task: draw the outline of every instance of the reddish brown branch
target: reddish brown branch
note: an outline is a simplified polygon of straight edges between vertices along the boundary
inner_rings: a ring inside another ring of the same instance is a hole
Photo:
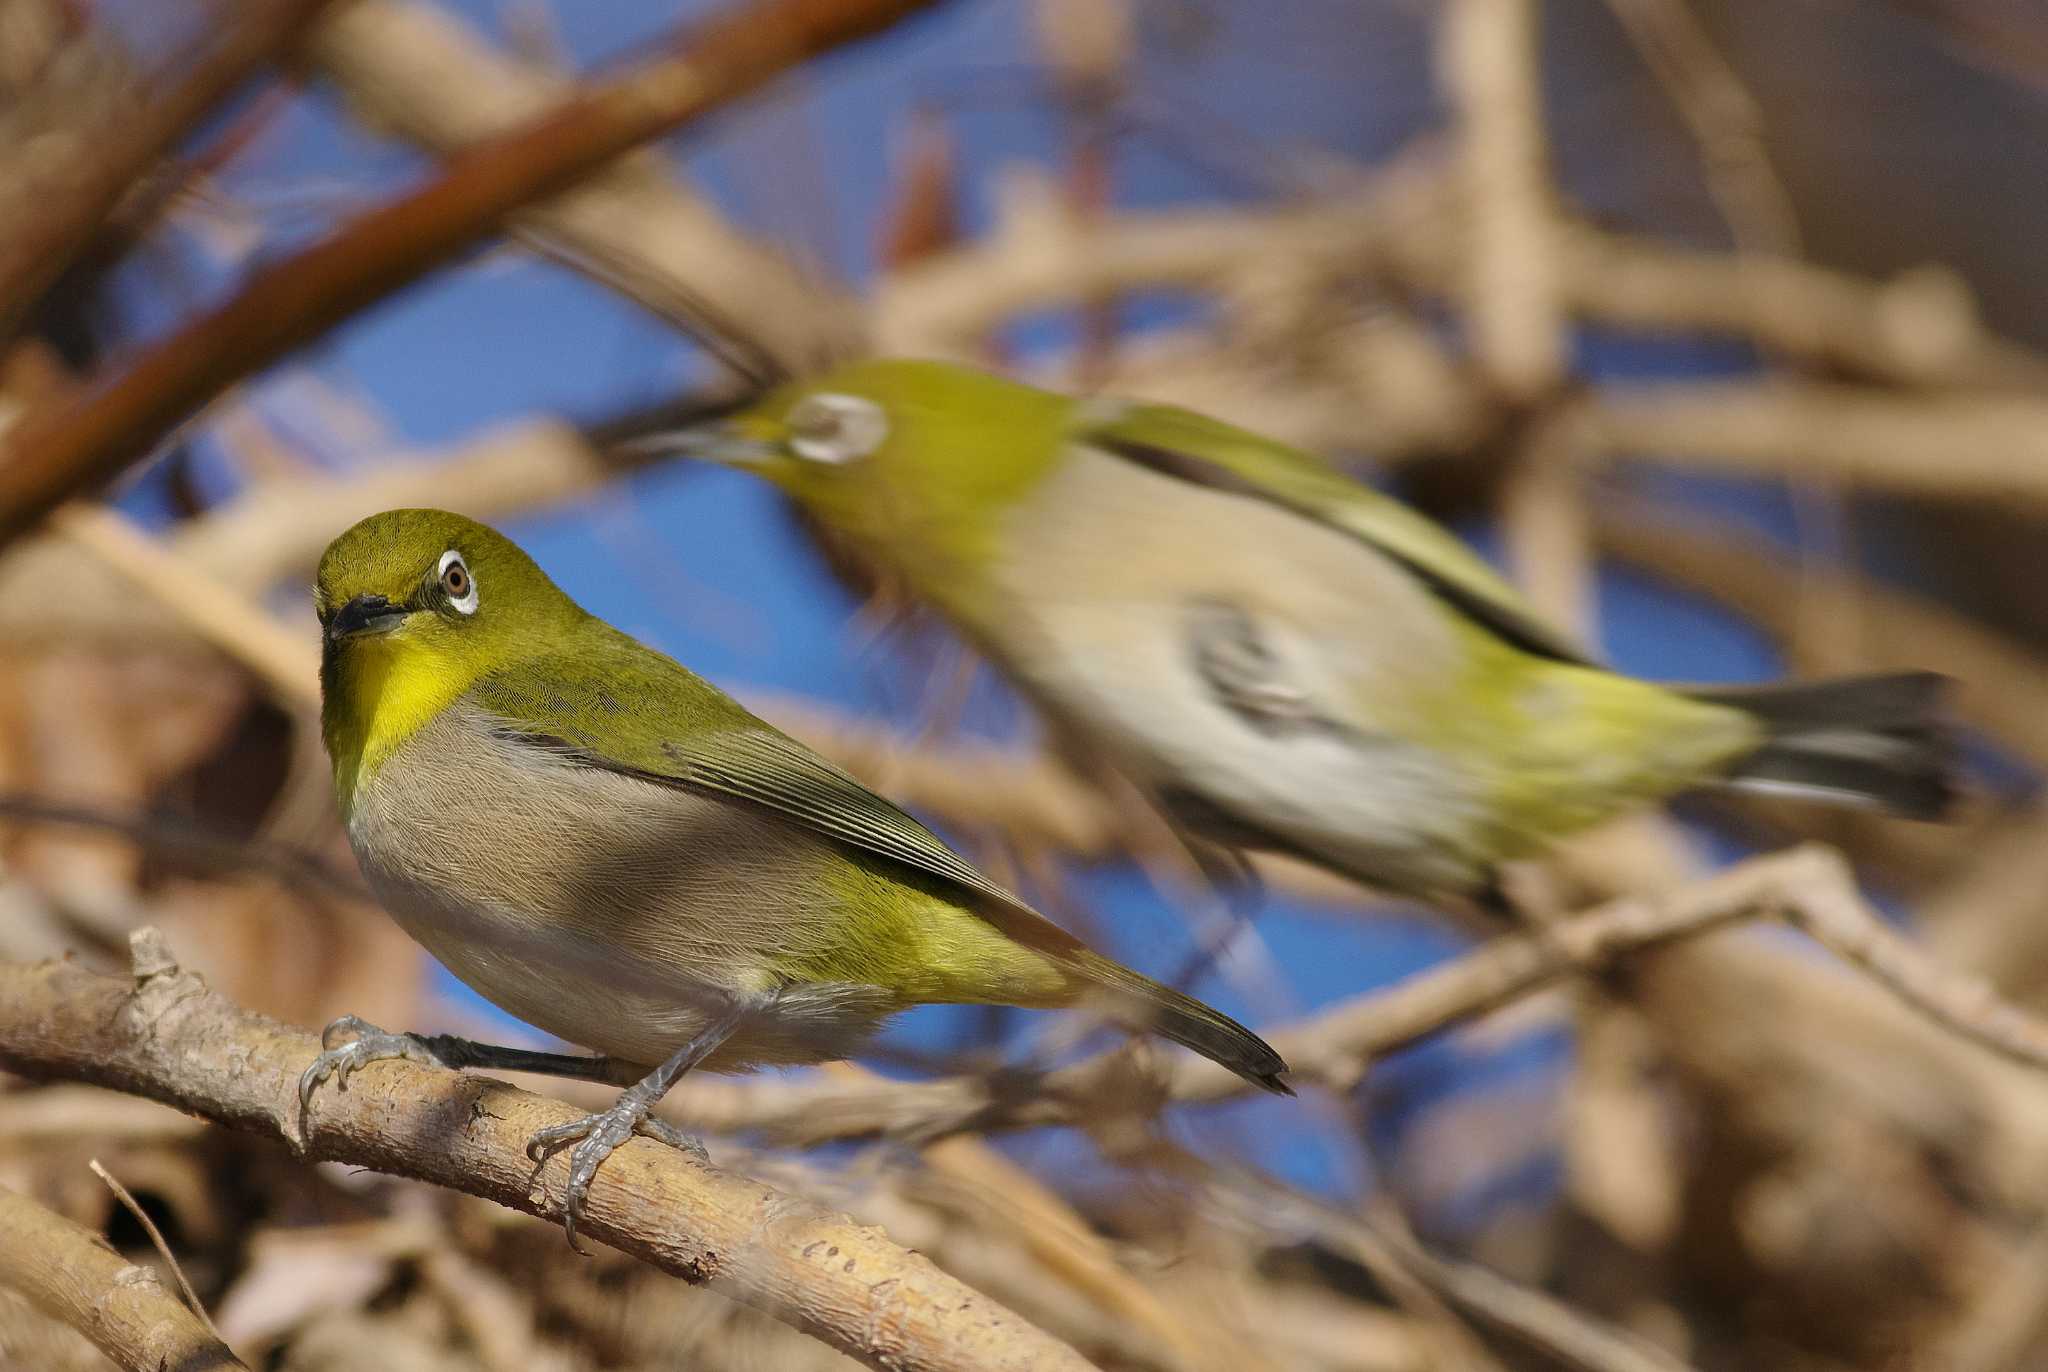
[[[584,91],[535,123],[453,157],[430,183],[358,218],[319,242],[256,273],[230,300],[153,346],[130,366],[28,417],[14,433],[0,475],[0,544],[15,537],[69,496],[111,478],[233,383],[434,269],[495,231],[520,207],[561,190],[633,147],[721,108],[795,65],[876,32],[937,0],[764,0],[684,30],[662,56]]]

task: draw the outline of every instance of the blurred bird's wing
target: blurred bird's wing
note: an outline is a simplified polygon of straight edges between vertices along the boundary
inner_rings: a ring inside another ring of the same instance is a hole
[[[1280,506],[1358,539],[1405,569],[1442,600],[1521,649],[1561,661],[1586,663],[1592,660],[1586,650],[1548,622],[1505,580],[1454,535],[1395,500],[1349,478],[1311,454],[1178,407],[1131,404],[1108,410],[1085,409],[1073,439],[1166,476]]]

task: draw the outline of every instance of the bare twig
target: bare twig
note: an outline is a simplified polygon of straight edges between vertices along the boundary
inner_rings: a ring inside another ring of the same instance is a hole
[[[306,1156],[347,1162],[451,1187],[532,1214],[555,1214],[551,1198],[533,1195],[523,1145],[536,1129],[575,1117],[572,1108],[491,1080],[403,1063],[381,1064],[354,1077],[347,1091],[323,1092],[309,1121],[298,1118],[296,1077],[319,1050],[315,1037],[241,1010],[177,967],[152,930],[137,936],[134,980],[100,976],[68,964],[0,965],[0,1065],[24,1074],[86,1081],[172,1103],[232,1127],[288,1142],[303,1133]],[[584,1232],[665,1270],[772,1315],[875,1367],[907,1370],[1086,1368],[1072,1350],[870,1228],[660,1146],[634,1142],[611,1157],[591,1188]]]
[[[227,1372],[247,1368],[210,1330],[148,1271],[125,1261],[99,1236],[9,1190],[0,1187],[0,1285],[15,1287],[43,1312],[81,1332],[110,1359],[128,1372]]]
[[[1173,1311],[1118,1264],[1108,1242],[1085,1223],[1055,1191],[984,1142],[962,1135],[939,1141],[922,1154],[928,1168],[969,1194],[981,1220],[1013,1231],[1036,1260],[1115,1319],[1158,1347],[1165,1366],[1181,1369],[1252,1369],[1273,1366],[1237,1339],[1218,1321]]]
[[[159,544],[119,513],[106,507],[75,505],[56,510],[51,517],[56,529],[129,580],[137,593],[159,601],[197,634],[255,673],[280,699],[304,706],[318,706],[318,651],[310,634],[296,636],[283,628],[255,602],[229,591]]]
[[[1234,1172],[1209,1188],[1217,1203],[1255,1212],[1248,1219],[1266,1232],[1293,1233],[1327,1242],[1377,1273],[1391,1265],[1457,1310],[1585,1372],[1686,1372],[1688,1364],[1541,1293],[1476,1265],[1449,1260],[1429,1252],[1398,1221],[1373,1223],[1312,1200],[1264,1178]]]
[[[487,520],[585,495],[617,470],[571,426],[554,420],[531,420],[492,429],[446,451],[394,454],[389,462],[345,476],[313,473],[270,479],[166,533],[165,545],[195,572],[254,598],[286,579],[304,583],[325,544],[355,520],[387,508],[435,504]],[[0,632],[14,642],[98,638],[123,643],[189,638],[189,627],[155,612],[124,576],[69,538],[37,537],[21,541],[0,560]]]
[[[1838,478],[1848,486],[1926,496],[2040,503],[2048,500],[2048,403],[2026,396],[1892,395],[1839,384],[1776,382],[1667,383],[1606,390],[1589,410],[1589,433],[1598,450],[1611,457],[1654,457],[1701,469],[1767,475],[1807,474]]]
[[[1800,232],[1792,200],[1771,161],[1765,143],[1762,115],[1754,98],[1718,48],[1687,0],[1607,0],[1608,9],[1619,19],[1649,66],[1666,88],[1673,105],[1687,125],[1700,152],[1707,188],[1742,253],[1794,257],[1800,249]]]
[[[780,73],[820,53],[870,35],[936,0],[762,0],[681,32],[660,57],[584,91],[539,120],[453,157],[430,183],[358,218],[323,240],[254,274],[230,300],[150,348],[130,366],[27,418],[9,435],[10,459],[0,466],[0,543],[17,536],[70,495],[117,474],[234,381],[320,335],[365,306],[430,272],[496,230],[519,208],[566,189],[623,152],[743,97]]]
[[[185,1302],[214,1340],[224,1342],[204,1306],[155,1222],[127,1188],[102,1165],[96,1157],[88,1160],[89,1167],[113,1193],[120,1203],[143,1228],[157,1252],[174,1276]]]
[[[2001,1056],[2028,1067],[2048,1069],[2048,1026],[2000,998],[1988,981],[1942,967],[1904,937],[1892,931],[1862,899],[1845,862],[1825,849],[1808,849],[1812,873],[1783,909],[1788,921],[1846,961],[1858,967],[1927,1019]]]

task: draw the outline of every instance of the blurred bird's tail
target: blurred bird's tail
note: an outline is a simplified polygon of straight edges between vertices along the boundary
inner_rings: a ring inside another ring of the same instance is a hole
[[[1945,818],[1960,793],[1954,742],[1943,711],[1950,680],[1936,673],[1914,672],[1762,687],[1695,690],[1694,698],[1745,710],[1766,728],[1766,741],[1732,768],[1727,783],[1741,789],[1878,808],[1913,819]]]
[[[1290,1097],[1296,1093],[1280,1077],[1288,1068],[1278,1053],[1257,1034],[1200,1001],[1154,981],[1110,959],[1079,948],[1063,960],[1072,972],[1106,997],[1105,1009],[1116,1019],[1189,1048],[1269,1092]]]

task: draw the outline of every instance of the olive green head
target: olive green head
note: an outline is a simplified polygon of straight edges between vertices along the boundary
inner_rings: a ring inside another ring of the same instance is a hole
[[[497,656],[516,649],[551,624],[578,619],[582,613],[523,550],[488,526],[459,515],[432,509],[401,509],[367,517],[334,540],[322,556],[316,576],[314,603],[329,656],[345,657],[358,650],[385,651],[393,645],[423,647],[460,656]]]
[[[922,562],[922,569],[943,577],[975,569],[1001,514],[1055,467],[1075,407],[1072,400],[966,367],[936,361],[876,360],[852,364],[819,377],[778,388],[749,410],[719,425],[683,435],[668,445],[677,452],[753,471],[779,486],[835,533],[888,550],[892,562]]]
[[[353,785],[358,767],[375,761],[487,674],[560,644],[587,617],[521,549],[496,531],[465,517],[437,510],[407,509],[373,515],[344,532],[325,550],[316,577],[314,607],[322,628],[323,726],[344,792]]]

